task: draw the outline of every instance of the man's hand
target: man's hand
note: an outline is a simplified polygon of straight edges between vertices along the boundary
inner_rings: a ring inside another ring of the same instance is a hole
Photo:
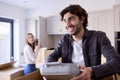
[[[87,67],[78,65],[79,69],[82,70],[82,73],[79,75],[72,78],[71,80],[91,80],[92,74],[92,68],[91,67]]]

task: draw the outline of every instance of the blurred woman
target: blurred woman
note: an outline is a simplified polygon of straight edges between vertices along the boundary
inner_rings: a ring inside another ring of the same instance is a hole
[[[26,36],[26,44],[24,48],[24,51],[25,61],[27,65],[24,67],[24,73],[25,75],[34,71],[37,70],[35,66],[35,60],[37,56],[38,51],[40,47],[36,47],[35,43],[35,39],[32,33],[28,33]],[[35,50],[35,48],[36,48],[36,49]]]

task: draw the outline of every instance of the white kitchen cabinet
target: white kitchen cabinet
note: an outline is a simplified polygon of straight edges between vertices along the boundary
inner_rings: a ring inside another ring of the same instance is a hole
[[[50,16],[52,17],[48,17],[47,20],[47,33],[50,34],[54,35],[59,34],[63,34],[67,33],[66,29],[65,28],[64,23],[61,21],[59,16]]]
[[[25,32],[28,33],[33,33],[35,36],[35,19],[33,18],[28,18],[30,19],[26,19],[26,23]]]
[[[113,25],[114,21],[114,16],[113,18],[114,14],[113,16],[113,10],[106,10],[102,11],[97,11],[88,13],[89,15],[88,20],[89,24],[88,25],[88,29],[92,30],[96,30],[105,32],[108,37],[110,40],[113,46],[115,45],[114,42],[114,23]]]
[[[116,5],[114,7],[114,21],[115,31],[120,31],[120,4]]]
[[[101,31],[105,32],[108,37],[110,40],[113,46],[115,45],[114,42],[114,23],[113,25],[114,21],[114,17],[112,16],[114,16],[112,8],[111,10],[106,10],[98,11],[88,12],[88,27],[86,27],[90,30],[94,30]],[[53,34],[55,35],[60,34],[64,34],[68,32],[66,30],[64,24],[60,23],[60,18],[57,16],[53,16],[48,18],[47,19],[47,33],[49,34]],[[63,31],[64,30],[66,31]]]
[[[46,34],[47,36],[46,29],[46,22],[45,18],[44,18],[40,16],[36,18],[32,18],[26,19],[26,33],[30,33],[29,32],[34,34],[35,38],[39,40],[37,41],[42,44],[43,47],[46,46],[46,36],[47,38]]]
[[[96,13],[95,16],[95,26],[98,26],[98,30],[105,32],[108,37],[110,40],[112,45],[114,46],[115,45],[114,42],[115,42],[114,39],[114,23],[113,10],[108,10],[104,11],[101,11]]]
[[[95,12],[89,12],[88,15],[88,24],[87,28],[90,30],[98,30],[98,29],[95,25]]]

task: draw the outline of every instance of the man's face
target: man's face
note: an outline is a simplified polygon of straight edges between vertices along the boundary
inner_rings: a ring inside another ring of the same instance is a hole
[[[69,34],[74,35],[76,35],[81,31],[82,27],[82,22],[79,18],[79,17],[75,15],[70,13],[71,12],[69,12],[65,14],[63,18],[63,20],[65,24],[67,30]]]

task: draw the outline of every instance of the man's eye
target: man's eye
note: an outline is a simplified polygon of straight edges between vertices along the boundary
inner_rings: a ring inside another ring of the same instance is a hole
[[[67,19],[63,19],[63,22],[71,21],[75,19],[75,16],[72,16]]]
[[[64,20],[63,18],[63,22],[66,22],[65,18]]]
[[[73,16],[68,19],[70,20],[74,20],[74,16]]]

